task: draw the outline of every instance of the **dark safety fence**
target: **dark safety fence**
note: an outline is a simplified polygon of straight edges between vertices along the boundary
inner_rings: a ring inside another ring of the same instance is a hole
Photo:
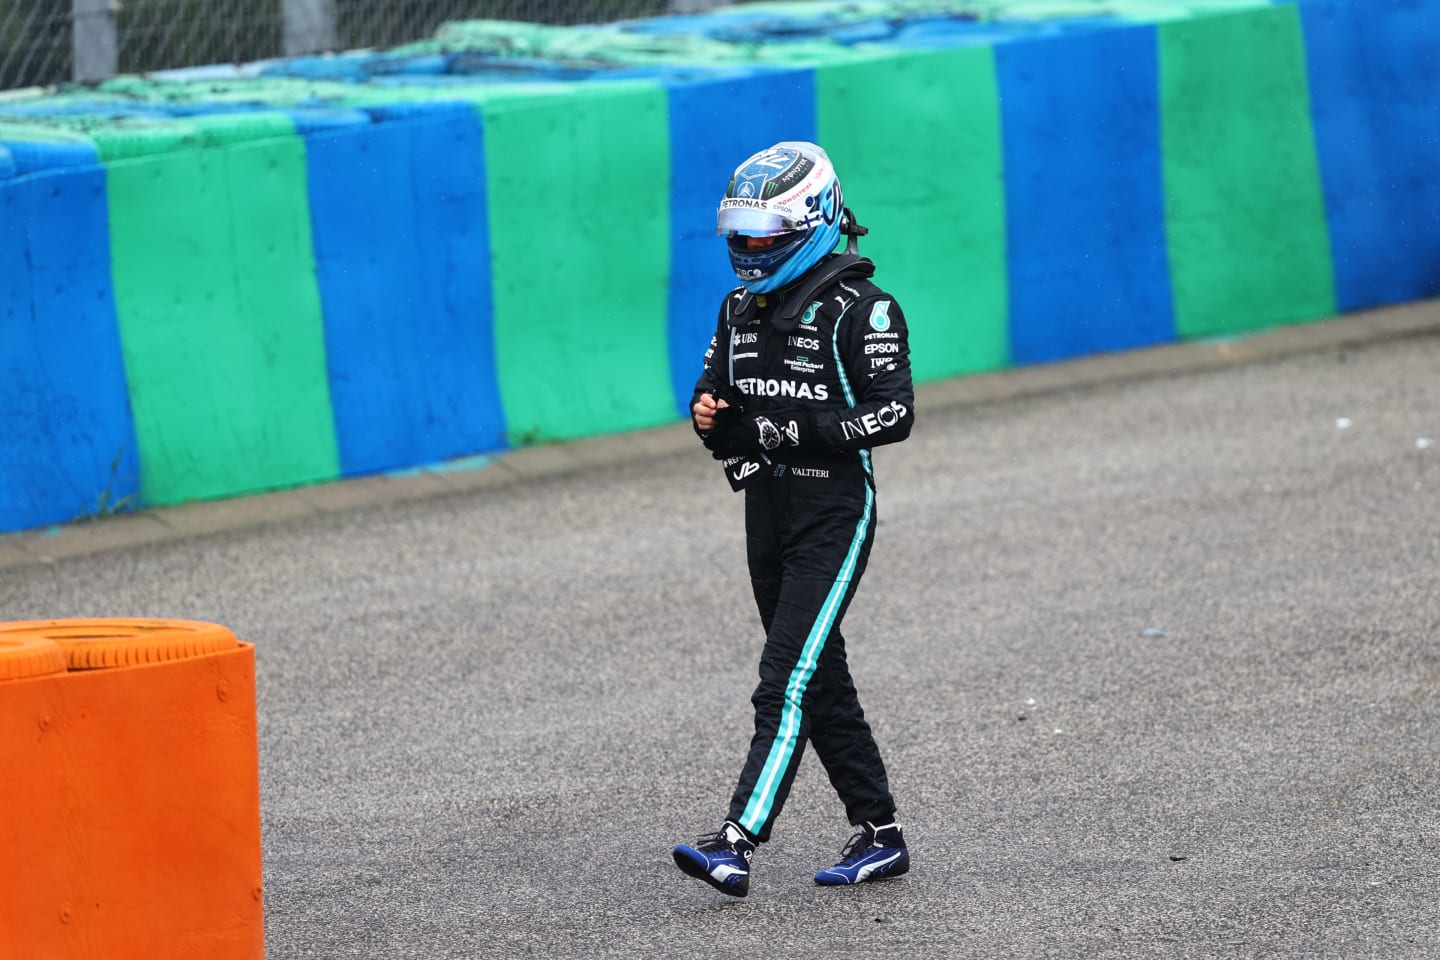
[[[285,55],[394,45],[428,37],[446,20],[499,19],[554,24],[597,23],[676,12],[698,12],[724,5],[723,0],[447,0],[123,0],[0,0],[0,90],[200,65],[251,62]]]

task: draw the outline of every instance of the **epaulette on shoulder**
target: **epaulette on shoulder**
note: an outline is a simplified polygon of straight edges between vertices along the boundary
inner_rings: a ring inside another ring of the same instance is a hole
[[[728,294],[725,302],[726,306],[726,321],[730,327],[741,327],[754,322],[755,302],[755,296],[742,286],[738,286]]]

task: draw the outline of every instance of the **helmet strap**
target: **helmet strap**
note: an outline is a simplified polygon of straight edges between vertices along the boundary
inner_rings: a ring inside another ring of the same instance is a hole
[[[842,213],[840,227],[840,233],[847,237],[846,254],[858,254],[858,237],[868,235],[868,228],[858,224],[852,211],[848,206],[842,208]]]

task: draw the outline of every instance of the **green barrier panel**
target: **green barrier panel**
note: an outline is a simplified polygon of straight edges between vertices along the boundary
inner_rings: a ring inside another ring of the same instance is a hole
[[[256,78],[208,80],[202,83],[146,76],[122,75],[103,81],[91,98],[103,95],[113,96],[117,103],[133,100],[174,104],[182,104],[202,102],[220,104],[262,104],[275,109],[298,106],[303,103],[318,106],[333,105],[355,91],[352,84],[290,78]]]
[[[80,133],[57,127],[46,118],[46,122],[26,122],[10,118],[0,119],[0,140],[42,143],[68,143],[94,145],[90,138]]]
[[[52,99],[62,105],[69,101],[93,106],[97,112],[39,116],[32,125],[0,121],[0,128],[21,139],[56,142],[76,141],[93,142],[104,162],[246,142],[264,138],[294,136],[293,124],[286,115],[272,111],[232,112],[184,118],[114,115],[104,111],[112,104],[117,113],[135,105],[135,97],[116,96],[108,91],[79,98],[58,96]]]
[[[160,505],[332,479],[340,474],[327,378],[321,314],[310,235],[303,142],[291,132],[284,137],[121,160],[107,164],[115,296],[142,466],[142,490],[147,503]],[[145,150],[146,144],[97,132],[103,151]],[[220,118],[211,118],[205,137],[224,139]]]
[[[192,149],[203,149],[270,138],[292,137],[294,133],[293,123],[283,114],[268,112],[234,113],[178,119],[128,120],[122,125],[100,127],[90,132],[100,150],[103,161],[112,161]]]
[[[667,326],[670,180],[666,94],[653,84],[616,83],[595,88],[576,87],[568,98],[511,96],[486,102],[483,108],[490,225],[497,370],[512,444],[579,437],[666,423],[675,418],[668,368]]]
[[[972,47],[816,67],[819,139],[835,163],[849,205],[872,234],[860,240],[862,251],[877,262],[877,282],[897,297],[909,322],[914,377],[921,381],[1003,367],[1009,363],[1007,262],[1002,146],[993,53],[989,47]]]
[[[1304,46],[1298,11],[1289,5],[1170,23],[1158,27],[1162,134],[1167,232],[1177,331],[1182,338],[1232,333],[1318,318],[1336,312],[1329,240],[1310,118]]]
[[[441,25],[434,38],[391,49],[397,55],[467,51],[487,54],[502,62],[506,57],[550,61],[558,66],[587,67],[650,64],[714,66],[741,63],[767,63],[788,67],[854,57],[848,49],[824,38],[802,40],[791,38],[782,43],[736,42],[683,33],[661,34],[625,31],[614,26],[548,26],[496,20],[452,21]]]

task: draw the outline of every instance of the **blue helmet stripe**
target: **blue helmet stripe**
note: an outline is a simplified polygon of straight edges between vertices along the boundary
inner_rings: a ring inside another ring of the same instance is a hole
[[[841,237],[838,217],[833,223],[823,224],[812,229],[804,243],[800,245],[768,276],[755,280],[741,280],[752,293],[766,293],[782,288],[800,277],[836,248]]]

